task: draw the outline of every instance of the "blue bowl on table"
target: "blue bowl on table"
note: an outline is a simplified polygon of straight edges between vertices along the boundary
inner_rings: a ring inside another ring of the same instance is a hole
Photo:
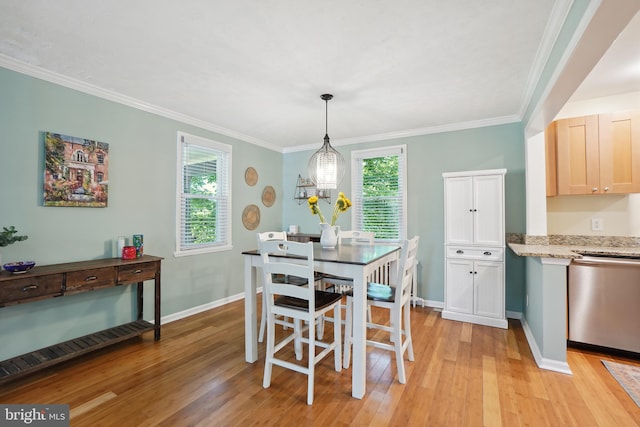
[[[17,262],[13,262],[4,264],[3,268],[8,271],[15,274],[24,273],[33,268],[37,264],[33,261],[21,261]]]

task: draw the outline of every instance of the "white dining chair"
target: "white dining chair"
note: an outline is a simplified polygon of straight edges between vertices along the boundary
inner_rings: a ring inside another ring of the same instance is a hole
[[[338,239],[338,245],[345,243],[353,245],[365,245],[370,246],[374,244],[375,234],[374,232],[370,232],[354,230],[339,230],[337,235]],[[344,293],[352,289],[353,284],[353,280],[348,278],[324,274],[321,276],[326,289],[333,287],[335,292]]]
[[[314,263],[313,244],[293,242],[282,240],[261,241],[259,247],[263,265],[263,277],[266,296],[267,320],[267,332],[266,355],[263,383],[264,388],[270,388],[273,364],[308,375],[307,404],[313,404],[315,365],[331,352],[334,353],[335,370],[340,372],[342,367],[341,352],[341,327],[334,327],[333,342],[327,342],[316,339],[315,331],[319,321],[332,310],[338,325],[341,317],[340,294],[318,290],[311,286],[300,286],[296,283],[289,283],[288,278],[293,277],[305,278],[309,284],[314,282]],[[302,343],[308,344],[307,366],[292,362],[285,357],[278,359],[278,352],[293,341],[297,360],[303,360]],[[294,326],[290,334],[286,334],[276,343],[275,319],[280,316],[293,319]],[[300,257],[296,259],[277,257],[285,254]],[[273,276],[284,277],[281,283],[272,280]],[[316,354],[317,347],[323,349]]]
[[[257,239],[258,247],[260,247],[261,242],[271,240],[287,240],[287,233],[283,231],[284,232],[276,232],[270,231],[268,232],[260,232],[256,233]],[[263,284],[262,301],[261,320],[258,341],[263,342],[265,333],[266,325],[266,293],[264,290],[264,282]],[[285,328],[292,325],[285,320],[281,320],[279,319],[277,323],[282,324]]]
[[[389,332],[389,342],[367,339],[367,344],[378,348],[394,351],[396,360],[399,382],[403,384],[406,383],[406,377],[404,363],[404,353],[406,352],[410,361],[414,360],[410,323],[411,287],[419,241],[419,237],[415,235],[412,239],[403,241],[395,284],[391,286],[372,282],[367,284],[367,307],[380,307],[389,310],[389,325],[375,323],[371,321],[367,321],[367,327]],[[344,359],[344,367],[348,368],[350,361],[350,354],[353,336],[353,298],[352,294],[347,294],[347,310],[345,326]]]
[[[269,232],[260,232],[256,233],[257,237],[258,247],[260,246],[260,242],[271,240],[288,240],[286,232],[275,232],[271,231]],[[266,324],[266,315],[265,302],[266,294],[263,289],[263,301],[261,313],[261,320],[258,341],[263,343]],[[304,286],[308,285],[306,279],[302,278],[290,278],[292,283],[296,283],[300,286]],[[276,320],[276,323],[282,325],[285,329],[293,325],[285,318]],[[322,288],[322,284],[321,279],[318,273],[316,273],[314,285],[319,288]],[[279,275],[272,278],[277,281],[280,280]],[[323,330],[323,326],[319,326],[319,333]]]
[[[375,234],[374,232],[370,232],[355,230],[338,230],[338,244],[364,245],[371,246],[374,244]],[[344,295],[352,290],[353,286],[353,280],[354,279],[326,274],[321,274],[322,288],[328,290],[339,293]],[[318,333],[321,338],[323,334],[323,324],[321,324]],[[368,321],[371,321],[371,313],[368,309]],[[346,310],[347,306],[344,304],[340,307]],[[334,321],[330,318],[326,318],[327,321]],[[344,320],[342,320],[342,324],[344,324]]]

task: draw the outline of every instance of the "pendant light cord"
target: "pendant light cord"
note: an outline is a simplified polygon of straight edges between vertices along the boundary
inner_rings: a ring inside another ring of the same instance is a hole
[[[328,144],[329,139],[328,134],[328,101],[332,99],[334,95],[330,94],[323,94],[322,96],[321,94],[321,99],[325,100],[325,134],[324,141],[325,139],[325,144]]]
[[[328,135],[328,99],[325,99],[325,134]]]

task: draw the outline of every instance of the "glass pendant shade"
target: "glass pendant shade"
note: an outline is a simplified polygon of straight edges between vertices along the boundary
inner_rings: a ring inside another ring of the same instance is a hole
[[[314,183],[318,189],[336,189],[342,180],[345,173],[345,161],[341,154],[331,146],[327,130],[328,126],[328,102],[333,96],[329,94],[325,94],[320,97],[325,100],[326,114],[326,131],[323,146],[313,154],[308,163],[308,173],[310,178]]]
[[[328,135],[325,135],[323,146],[313,154],[308,163],[308,174],[318,189],[336,189],[338,184],[342,181],[345,171],[345,161],[342,155],[330,145],[329,139]]]

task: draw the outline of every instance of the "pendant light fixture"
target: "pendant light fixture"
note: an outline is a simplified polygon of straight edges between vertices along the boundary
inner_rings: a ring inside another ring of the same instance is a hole
[[[318,189],[336,189],[338,184],[341,182],[345,172],[345,161],[342,155],[331,146],[328,134],[328,101],[332,99],[334,95],[328,94],[324,94],[320,96],[325,102],[325,133],[323,146],[313,154],[308,163],[308,174]]]

